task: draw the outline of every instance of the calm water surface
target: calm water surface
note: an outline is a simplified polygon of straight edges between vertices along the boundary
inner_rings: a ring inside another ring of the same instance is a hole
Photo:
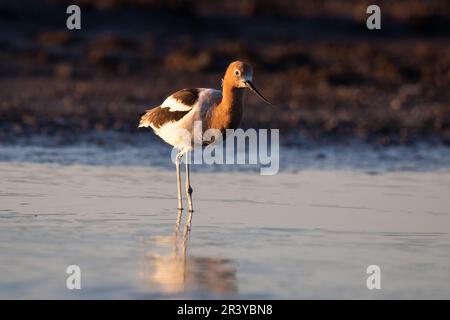
[[[16,160],[0,163],[0,298],[53,298],[60,299],[101,298],[300,298],[450,298],[450,171],[444,166],[423,172],[383,170],[379,173],[341,168],[286,170],[275,176],[261,176],[256,172],[195,172],[193,178],[195,212],[191,216],[185,211],[181,216],[176,209],[174,172],[163,166],[80,164],[21,163]],[[82,272],[82,290],[66,290],[66,266],[78,264]],[[373,264],[380,266],[382,273],[382,290],[366,289],[366,267]]]

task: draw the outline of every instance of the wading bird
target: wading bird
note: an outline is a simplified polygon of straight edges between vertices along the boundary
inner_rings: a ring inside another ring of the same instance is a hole
[[[139,127],[151,127],[156,134],[169,144],[181,151],[176,156],[177,191],[178,195],[178,209],[182,209],[180,166],[181,159],[185,154],[186,172],[186,195],[190,212],[193,212],[192,193],[192,188],[190,184],[189,165],[187,153],[193,149],[194,143],[193,139],[188,142],[180,133],[180,129],[192,132],[194,128],[194,122],[201,121],[203,132],[209,129],[217,129],[224,134],[226,129],[235,129],[239,126],[242,116],[244,100],[244,89],[248,88],[257,94],[261,99],[270,104],[259,92],[252,83],[253,70],[250,65],[241,61],[234,61],[228,67],[222,82],[222,90],[206,88],[183,89],[172,94],[159,106],[147,111],[141,115]]]

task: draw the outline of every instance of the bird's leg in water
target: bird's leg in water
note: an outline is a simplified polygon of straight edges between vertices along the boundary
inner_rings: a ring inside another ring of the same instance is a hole
[[[176,157],[176,165],[177,183],[177,187],[178,205],[178,210],[182,210],[183,208],[182,204],[181,185],[180,166],[180,162],[181,158],[183,155],[182,153],[178,153]]]
[[[185,227],[183,239],[183,253],[184,259],[186,258],[187,244],[189,237],[191,229],[191,224],[193,212],[189,212],[189,213]]]
[[[182,241],[182,250],[183,256],[182,254],[183,260],[183,267],[184,275],[183,273],[184,281],[186,281],[187,261],[187,249],[189,237],[191,229],[191,223],[192,219],[193,211],[190,211],[187,220],[185,227],[184,235]]]
[[[175,233],[175,239],[178,239],[179,232],[182,218],[182,210],[178,210],[177,221],[176,220]]]
[[[185,226],[185,234],[190,232],[191,229],[191,225],[193,213],[191,212],[189,212]]]
[[[178,210],[177,220],[176,222],[174,238],[174,246],[173,250],[174,256],[177,256],[178,254],[178,246],[179,234],[182,217],[182,210]]]
[[[189,152],[185,154],[186,170],[186,194],[188,202],[189,210],[191,212],[193,212],[192,193],[193,192],[192,188],[190,184],[189,163],[189,158],[190,154]]]

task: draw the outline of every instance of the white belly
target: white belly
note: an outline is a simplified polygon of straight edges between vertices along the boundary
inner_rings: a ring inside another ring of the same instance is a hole
[[[200,113],[198,109],[195,108],[184,117],[178,121],[174,122],[170,122],[165,124],[159,128],[153,128],[154,132],[159,136],[167,143],[178,149],[182,150],[187,151],[191,150],[194,142],[194,125],[195,121],[201,121]],[[198,138],[196,134],[195,137],[200,139],[201,144],[201,134]]]

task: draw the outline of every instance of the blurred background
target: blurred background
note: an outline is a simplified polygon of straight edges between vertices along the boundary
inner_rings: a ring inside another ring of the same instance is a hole
[[[255,70],[255,84],[277,107],[266,106],[249,94],[242,127],[280,128],[283,143],[293,145],[324,143],[344,143],[355,140],[377,146],[396,145],[412,145],[423,142],[444,145],[450,145],[450,3],[446,0],[420,0],[370,1],[360,0],[328,1],[306,0],[300,1],[278,0],[212,1],[155,0],[11,1],[1,0],[0,9],[0,142],[4,144],[29,142],[38,137],[52,137],[52,141],[65,144],[78,141],[87,135],[98,142],[104,132],[114,132],[131,141],[150,134],[136,129],[140,112],[160,104],[166,96],[183,87],[220,87],[220,80],[229,62],[240,59],[250,62]],[[76,3],[82,8],[81,30],[66,30],[66,7]],[[367,30],[366,25],[366,7],[371,4],[379,4],[382,15],[381,30]]]

